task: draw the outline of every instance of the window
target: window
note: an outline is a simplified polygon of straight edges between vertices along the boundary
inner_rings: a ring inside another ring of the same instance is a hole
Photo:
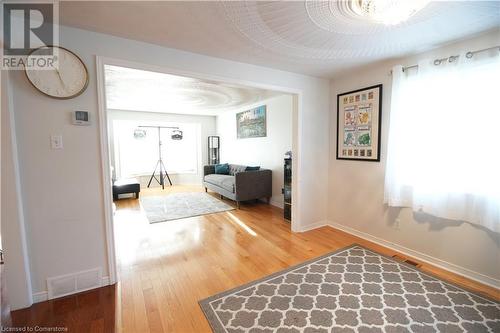
[[[401,65],[393,68],[393,79],[385,186],[385,200],[390,206],[409,207],[438,217],[480,224],[495,231],[500,231],[500,105],[498,101],[500,82],[500,57],[484,55],[479,59],[475,56],[470,60],[462,53],[457,61],[436,66],[426,60],[418,64],[418,69],[403,72]]]
[[[172,140],[172,130],[168,129],[161,129],[162,153],[163,162],[169,174],[180,173],[198,173],[198,169],[200,150],[200,125],[198,124],[155,122],[145,122],[122,120],[113,121],[114,154],[117,176],[121,178],[133,176],[146,175],[151,175],[159,159],[158,130],[154,128],[138,128],[142,125],[153,126],[177,126],[182,131],[183,136],[182,140]],[[145,136],[135,135],[137,129],[145,130]]]

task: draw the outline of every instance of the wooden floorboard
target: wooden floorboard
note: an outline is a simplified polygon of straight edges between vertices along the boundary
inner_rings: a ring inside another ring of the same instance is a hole
[[[117,208],[115,219],[119,283],[115,285],[63,298],[36,304],[30,308],[12,312],[11,319],[14,326],[68,327],[69,332],[209,332],[210,328],[198,304],[199,300],[220,292],[254,280],[307,260],[355,243],[360,244],[386,255],[393,256],[396,252],[330,227],[325,227],[302,233],[291,233],[290,224],[282,218],[282,210],[262,203],[242,204],[240,210],[154,224],[149,224],[136,199],[121,199],[116,202]],[[423,270],[492,298],[500,299],[500,291],[420,262]],[[140,195],[166,195],[180,191],[203,191],[199,187],[174,187],[163,190],[144,190]]]

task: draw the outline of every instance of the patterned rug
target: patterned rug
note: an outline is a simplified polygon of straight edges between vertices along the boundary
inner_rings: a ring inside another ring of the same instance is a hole
[[[200,192],[189,192],[187,193],[174,193],[163,196],[143,196],[140,200],[143,208],[150,223],[155,223],[203,215],[233,210],[234,208],[227,204],[217,199],[206,193]]]
[[[500,303],[485,298],[422,272],[410,265],[396,261],[358,245],[354,245],[320,257],[240,287],[221,293],[200,301],[200,305],[214,332],[228,332],[232,333],[247,332],[277,332],[282,333],[305,332],[354,332],[485,332],[500,332]]]

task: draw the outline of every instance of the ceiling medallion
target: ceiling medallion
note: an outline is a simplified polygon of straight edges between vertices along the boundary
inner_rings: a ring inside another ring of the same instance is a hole
[[[437,14],[435,10],[430,9],[420,12],[430,1],[426,0],[401,1],[393,0],[350,0],[338,1],[334,0],[326,1],[320,1],[306,0],[305,5],[308,17],[314,24],[323,30],[336,33],[348,35],[361,35],[374,34],[392,31],[396,28],[403,28],[430,19]],[[395,6],[395,4],[401,4],[401,6]],[[404,13],[398,15],[398,11]],[[407,18],[401,20],[403,16]]]
[[[414,0],[410,1],[394,0],[350,0],[348,1],[339,1],[339,8],[344,11],[345,14],[349,15],[356,16],[360,19],[364,19],[376,23],[381,23],[387,25],[397,25],[407,20],[429,4],[430,0]]]
[[[323,0],[306,0],[301,1],[222,1],[218,3],[223,14],[237,32],[258,46],[258,51],[271,52],[271,56],[285,56],[296,61],[314,64],[318,61],[324,61],[362,59],[371,59],[402,56],[427,49],[431,46],[484,30],[483,26],[494,26],[498,20],[498,2],[489,1],[454,1],[448,2],[421,0]]]

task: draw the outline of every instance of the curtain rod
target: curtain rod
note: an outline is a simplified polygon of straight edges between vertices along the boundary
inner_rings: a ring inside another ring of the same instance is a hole
[[[470,59],[471,58],[476,54],[491,50],[495,50],[496,49],[500,51],[500,46],[496,46],[488,48],[472,51],[470,51],[465,54],[466,58]],[[433,63],[437,66],[438,65],[439,65],[445,61],[452,62],[456,61],[459,57],[459,55],[453,55],[448,57],[435,59]],[[408,69],[414,68],[418,68],[418,64],[417,64],[409,66],[404,66],[402,71],[406,71]]]

